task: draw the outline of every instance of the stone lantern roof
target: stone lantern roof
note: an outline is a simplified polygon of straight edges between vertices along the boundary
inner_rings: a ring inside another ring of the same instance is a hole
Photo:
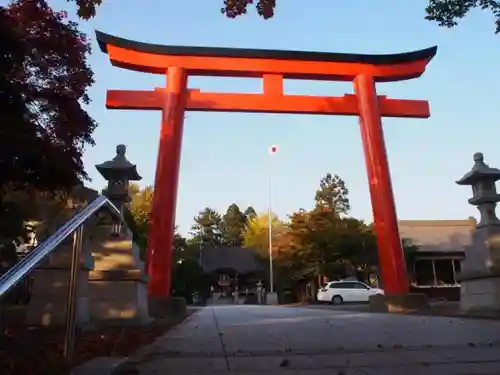
[[[96,168],[104,178],[108,181],[115,179],[120,179],[125,178],[129,181],[138,181],[143,178],[138,174],[137,169],[135,164],[130,163],[127,159],[125,155],[126,151],[126,145],[121,144],[116,147],[116,156],[111,160],[105,162],[96,166]]]
[[[474,185],[480,180],[486,179],[492,181],[496,181],[500,180],[500,169],[495,168],[491,168],[488,164],[484,163],[484,158],[483,154],[478,152],[474,154],[473,158],[475,163],[470,171],[466,173],[463,177],[456,182],[459,185]]]
[[[468,185],[472,187],[473,196],[467,201],[472,205],[477,206],[481,216],[476,228],[479,229],[483,227],[500,226],[500,222],[496,216],[495,211],[496,204],[500,201],[500,194],[497,193],[495,181],[500,180],[500,170],[495,168],[490,168],[484,161],[483,153],[474,153],[474,160],[475,163],[470,171],[464,175],[461,179],[456,182],[459,185]]]

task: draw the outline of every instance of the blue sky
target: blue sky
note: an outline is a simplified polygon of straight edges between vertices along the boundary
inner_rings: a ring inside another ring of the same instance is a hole
[[[390,119],[383,122],[399,219],[460,219],[476,215],[476,210],[467,204],[470,188],[457,186],[454,182],[471,168],[473,152],[482,151],[489,165],[500,167],[500,108],[498,104],[500,37],[494,35],[492,15],[478,11],[471,14],[457,29],[443,29],[423,19],[426,0],[352,0],[348,1],[330,0],[280,0],[275,18],[265,21],[250,11],[247,16],[231,21],[220,14],[222,0],[172,1],[105,0],[95,19],[81,25],[94,41],[94,51],[90,59],[97,80],[90,92],[93,101],[88,110],[99,124],[95,134],[96,146],[88,149],[84,156],[86,168],[93,180],[90,186],[101,189],[105,184],[93,166],[114,156],[115,145],[126,143],[128,159],[137,164],[145,185],[153,184],[161,113],[134,111],[112,111],[105,108],[105,89],[150,89],[166,84],[163,76],[145,75],[112,67],[106,55],[100,52],[95,43],[94,29],[126,38],[162,44],[261,48],[363,53],[397,53],[438,45],[438,53],[421,79],[399,83],[379,84],[379,93],[396,98],[429,99],[432,117],[428,120]],[[371,221],[372,214],[358,123],[356,118],[289,115],[207,113],[188,113],[185,123],[177,217],[181,232],[187,233],[195,215],[206,206],[223,212],[233,201],[244,208],[251,204],[258,212],[267,210],[267,183],[270,169],[273,176],[273,209],[281,218],[299,208],[310,208],[320,178],[328,172],[337,173],[345,179],[349,187],[353,215]],[[213,91],[258,92],[261,82],[251,79],[232,79],[192,78],[189,87]],[[286,93],[337,95],[353,92],[350,83],[331,83],[286,81]],[[270,144],[276,144],[281,148],[271,162],[268,152]],[[51,1],[55,7],[68,5],[63,0]]]

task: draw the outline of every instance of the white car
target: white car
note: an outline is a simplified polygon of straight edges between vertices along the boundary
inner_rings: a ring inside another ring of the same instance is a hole
[[[383,290],[378,288],[373,288],[359,281],[333,281],[328,283],[318,291],[317,296],[318,301],[323,302],[329,302],[337,305],[348,302],[368,302],[371,295],[385,294]]]

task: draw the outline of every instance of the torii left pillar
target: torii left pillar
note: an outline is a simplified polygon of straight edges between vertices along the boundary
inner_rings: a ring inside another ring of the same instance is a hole
[[[152,213],[149,232],[148,249],[148,272],[150,276],[149,293],[151,299],[159,301],[170,297],[172,260],[172,248],[165,249],[165,246],[172,247],[174,232],[178,182],[179,176],[184,117],[187,97],[187,71],[180,67],[169,67],[167,73],[167,90],[162,90],[163,104],[160,137],[155,179]]]

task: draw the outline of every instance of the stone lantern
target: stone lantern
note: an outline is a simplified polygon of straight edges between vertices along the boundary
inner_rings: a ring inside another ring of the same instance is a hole
[[[480,220],[476,228],[493,225],[500,225],[500,222],[495,213],[496,204],[500,201],[500,196],[497,192],[496,187],[496,181],[500,180],[500,169],[490,167],[484,163],[484,158],[482,153],[474,153],[474,164],[471,170],[464,175],[461,179],[456,182],[459,185],[471,185],[473,196],[467,201],[472,205],[477,206],[480,213]]]
[[[126,145],[121,144],[116,147],[116,156],[112,159],[96,166],[96,168],[108,183],[107,188],[103,190],[103,194],[122,212],[124,205],[130,201],[129,191],[128,190],[130,181],[140,181],[142,178],[137,171],[136,165],[129,162],[125,156],[126,150]],[[120,231],[120,228],[115,228],[115,230]]]
[[[471,185],[473,196],[467,201],[472,205],[476,206],[480,213],[480,220],[472,236],[472,243],[467,248],[460,275],[461,293],[461,309],[466,310],[491,310],[500,311],[500,220],[496,217],[495,209],[500,197],[496,189],[496,181],[500,180],[500,169],[492,168],[485,164],[483,153],[474,153],[474,163],[473,168],[455,183],[459,185]]]
[[[124,322],[128,320],[136,324],[147,323],[151,321],[148,310],[147,301],[147,276],[144,271],[144,263],[140,258],[140,249],[134,241],[134,234],[125,226],[121,226],[122,220],[117,220],[114,214],[112,220],[101,220],[87,231],[90,235],[89,248],[93,258],[93,267],[88,276],[89,313],[91,322]],[[142,180],[135,165],[129,162],[125,156],[126,146],[121,144],[116,147],[116,155],[113,159],[95,166],[107,182],[107,186],[102,193],[123,213],[125,204],[130,201],[129,190],[129,182]],[[105,219],[110,217],[105,215]]]

